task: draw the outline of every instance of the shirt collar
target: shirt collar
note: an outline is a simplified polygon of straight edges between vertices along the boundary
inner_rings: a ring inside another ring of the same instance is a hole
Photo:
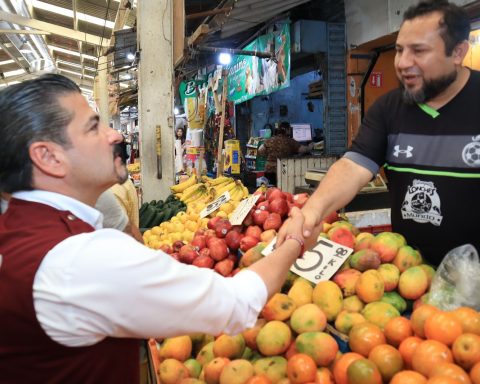
[[[48,205],[59,210],[69,211],[82,220],[91,225],[96,229],[100,229],[103,228],[103,216],[101,212],[94,208],[75,199],[62,194],[41,190],[34,190],[32,191],[24,191],[14,192],[12,195],[14,198]]]

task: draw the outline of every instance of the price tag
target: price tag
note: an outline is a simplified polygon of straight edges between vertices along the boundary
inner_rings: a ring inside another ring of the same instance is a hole
[[[228,191],[224,192],[224,193],[211,203],[206,206],[201,212],[200,214],[200,218],[204,218],[221,207],[220,206],[229,201],[230,199],[230,195]]]
[[[346,260],[353,251],[353,249],[344,246],[327,239],[323,237],[319,237],[317,243],[313,249],[307,252],[293,264],[290,270],[295,273],[314,283],[329,280]],[[267,255],[275,249],[276,239],[275,237],[262,252],[263,255]]]
[[[230,219],[231,224],[234,225],[241,225],[243,222],[245,218],[260,197],[259,193],[258,195],[253,195],[241,201],[235,210],[234,210]]]

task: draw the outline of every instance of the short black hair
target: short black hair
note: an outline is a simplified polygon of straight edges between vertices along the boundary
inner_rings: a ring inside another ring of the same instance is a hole
[[[73,114],[62,107],[59,102],[58,97],[71,93],[80,93],[80,88],[71,80],[63,76],[55,74],[47,74],[31,80],[26,80],[21,83],[9,86],[0,92],[0,190],[10,193],[22,190],[32,190],[32,172],[33,166],[29,154],[29,146],[36,141],[51,141],[66,147],[71,144],[65,129],[73,118]]]
[[[440,34],[445,44],[445,52],[447,56],[451,56],[455,47],[460,43],[466,40],[468,40],[471,28],[469,18],[465,10],[458,6],[445,0],[424,0],[415,5],[408,8],[403,15],[403,21],[410,20],[418,17],[436,12],[440,12],[443,16],[442,20],[439,22]]]

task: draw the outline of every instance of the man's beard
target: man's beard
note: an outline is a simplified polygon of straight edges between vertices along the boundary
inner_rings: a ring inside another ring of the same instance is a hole
[[[420,90],[415,92],[410,92],[401,82],[401,87],[403,91],[403,99],[405,103],[410,104],[425,103],[425,102],[434,98],[443,92],[456,80],[457,76],[457,72],[455,70],[450,73],[439,78],[435,79],[428,80],[424,80],[424,84]]]
[[[126,168],[126,164],[124,155],[122,145],[118,144],[115,144],[113,154],[114,159],[115,161],[116,157],[120,157],[121,158],[123,169],[122,167],[123,172],[116,172],[117,178],[117,183],[122,184],[128,179],[128,172]]]

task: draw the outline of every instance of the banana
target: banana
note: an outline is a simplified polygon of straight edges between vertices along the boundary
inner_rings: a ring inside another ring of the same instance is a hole
[[[265,193],[266,193],[266,192],[268,188],[265,184],[263,184],[258,188],[257,188],[256,192]]]
[[[215,179],[210,179],[209,182],[211,186],[214,186],[222,184],[228,181],[233,181],[233,179],[229,177],[223,176],[222,176]]]
[[[245,198],[249,196],[250,195],[247,187],[243,186],[242,185],[243,197],[244,198]]]
[[[200,188],[194,192],[189,198],[184,201],[184,203],[188,205],[189,204],[193,202],[197,202],[201,197],[205,195],[205,191]]]
[[[198,193],[200,189],[205,188],[204,184],[200,184],[202,183],[198,184],[195,184],[196,187],[192,189],[187,193],[183,193],[181,199],[181,201],[185,202],[186,201],[190,199],[190,198]]]
[[[236,185],[235,181],[233,181],[225,185],[223,185],[223,184],[216,188],[217,187],[214,187],[215,193],[215,197],[218,197],[224,193],[224,192],[232,190]]]
[[[170,187],[171,191],[174,193],[178,193],[182,192],[187,188],[197,183],[197,178],[195,174],[192,174],[188,179],[181,183]]]
[[[235,188],[230,191],[230,196],[232,200],[236,201],[240,201],[243,197],[243,193],[242,186],[241,188],[238,184]]]
[[[183,195],[187,195],[191,193],[191,192],[195,190],[201,185],[204,185],[201,183],[196,183],[191,186],[186,188],[182,193]]]

